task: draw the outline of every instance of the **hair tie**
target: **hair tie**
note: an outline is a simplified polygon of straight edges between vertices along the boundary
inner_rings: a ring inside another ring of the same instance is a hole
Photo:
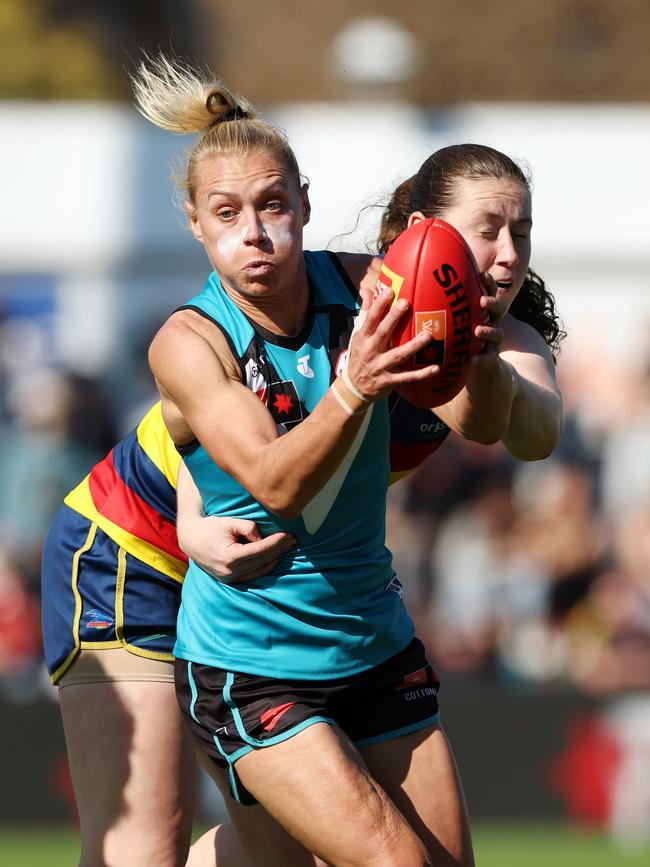
[[[226,112],[221,115],[218,120],[222,122],[232,121],[240,119],[247,119],[249,116],[247,112],[238,105],[236,105]]]

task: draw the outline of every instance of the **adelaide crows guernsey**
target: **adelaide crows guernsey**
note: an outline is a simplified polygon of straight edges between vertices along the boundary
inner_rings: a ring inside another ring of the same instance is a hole
[[[327,679],[350,675],[370,668],[402,650],[412,638],[415,629],[401,599],[401,586],[391,566],[391,556],[385,545],[385,506],[389,472],[389,409],[384,399],[369,407],[357,436],[335,473],[296,519],[284,520],[265,509],[246,489],[214,463],[199,443],[183,449],[184,459],[202,495],[207,515],[235,516],[256,521],[263,536],[284,529],[298,538],[298,547],[285,555],[270,575],[230,586],[211,577],[192,561],[184,583],[174,652],[177,657],[230,670],[281,678]],[[288,339],[269,334],[253,324],[227,295],[214,272],[201,293],[185,305],[213,321],[224,333],[241,369],[242,381],[261,398],[284,436],[312,412],[331,384],[348,342],[358,308],[356,294],[335,256],[327,252],[304,253],[310,290],[310,303],[305,327],[299,337]]]
[[[116,445],[102,461],[95,465],[87,477],[65,497],[65,504],[99,526],[104,532],[130,554],[182,584],[187,566],[187,558],[178,545],[175,522],[176,514],[176,484],[180,458],[163,423],[161,405],[159,401],[147,413],[135,429]]]

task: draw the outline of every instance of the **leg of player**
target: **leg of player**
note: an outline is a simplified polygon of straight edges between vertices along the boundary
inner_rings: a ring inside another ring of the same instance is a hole
[[[328,867],[325,863],[309,852],[299,843],[260,805],[244,806],[238,804],[230,794],[225,778],[219,774],[210,760],[197,751],[201,762],[222,793],[232,823],[223,824],[209,830],[192,845],[186,867],[290,867]]]
[[[194,809],[195,769],[193,745],[179,715],[173,683],[120,681],[69,685],[60,690],[60,701],[72,778],[80,817],[81,835],[81,867],[122,867],[127,864],[131,867],[180,867],[184,864],[190,841]]]
[[[408,735],[363,748],[361,752],[373,776],[381,784],[424,842],[436,867],[475,867],[467,811],[457,768],[449,744],[441,727],[437,725]]]
[[[301,843],[328,863],[337,867],[421,867],[432,864],[422,842],[385,792],[372,777],[358,751],[341,731],[325,723],[315,723],[284,742],[250,752],[237,761],[236,768],[242,783],[267,810]]]

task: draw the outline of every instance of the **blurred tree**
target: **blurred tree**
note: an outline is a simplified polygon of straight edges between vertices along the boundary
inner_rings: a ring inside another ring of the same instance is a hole
[[[125,70],[131,67],[143,49],[154,53],[161,49],[195,57],[199,42],[193,3],[185,4],[181,15],[178,4],[170,0],[113,0],[109,2],[76,0],[0,0],[0,98],[79,99],[130,99],[131,91]]]
[[[77,23],[57,24],[50,19],[48,0],[33,0],[28,5],[20,0],[0,0],[0,95],[5,98],[96,98],[115,95],[121,88],[119,70],[102,56],[94,39]]]

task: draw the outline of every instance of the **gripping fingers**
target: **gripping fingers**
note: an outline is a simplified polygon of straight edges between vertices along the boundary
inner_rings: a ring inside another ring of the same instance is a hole
[[[396,303],[387,311],[377,326],[375,331],[375,335],[379,340],[382,346],[387,344],[396,326],[399,321],[409,309],[409,303],[404,299],[398,299]]]
[[[280,532],[258,540],[245,543],[238,543],[232,546],[227,570],[219,577],[227,583],[234,583],[267,574],[276,566],[281,556],[295,546],[296,540],[292,535]]]
[[[375,334],[383,340],[389,336],[397,321],[403,314],[408,307],[407,301],[398,301],[391,310],[390,306],[394,299],[394,294],[392,290],[388,289],[384,289],[372,302],[371,306],[367,310],[366,316],[363,328],[370,334]],[[385,325],[386,319],[391,323],[387,331]]]
[[[441,369],[438,365],[432,365],[427,367],[403,371],[394,371],[392,375],[392,379],[394,387],[407,383],[414,382],[418,382],[429,379],[439,374]]]
[[[387,368],[397,367],[401,365],[431,342],[433,335],[427,331],[423,331],[402,345],[386,351],[384,354],[384,363]]]
[[[231,584],[237,584],[252,580],[259,577],[262,577],[270,573],[279,563],[279,559],[274,559],[266,562],[260,565],[249,564],[249,568],[247,571],[230,576],[224,583]]]
[[[487,292],[489,296],[496,296],[498,289],[496,282],[490,273],[486,271],[481,273],[481,279]]]

